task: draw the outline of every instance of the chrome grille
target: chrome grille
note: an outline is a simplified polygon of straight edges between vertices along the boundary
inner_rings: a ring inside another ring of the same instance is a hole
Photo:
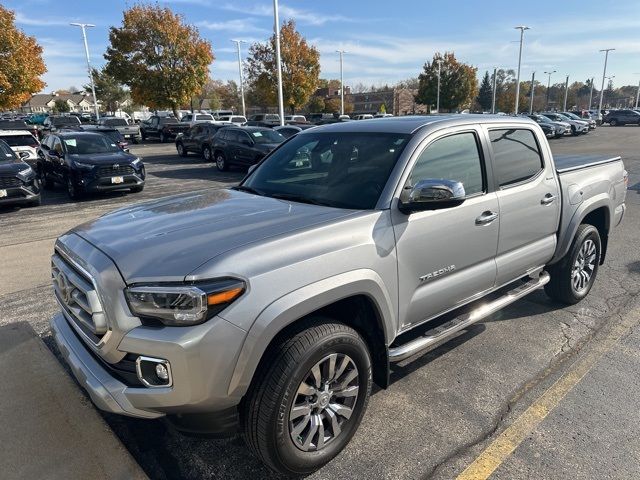
[[[16,177],[14,176],[10,176],[12,177],[0,177],[0,188],[5,188],[16,187],[22,185],[22,181]]]
[[[129,175],[134,173],[133,167],[129,165],[122,165],[117,164],[110,166],[103,166],[99,168],[98,173],[98,177],[108,177],[116,175]]]
[[[108,329],[105,315],[97,292],[92,279],[85,271],[57,252],[52,258],[52,280],[55,294],[58,301],[67,314],[75,324],[90,340],[97,344]]]

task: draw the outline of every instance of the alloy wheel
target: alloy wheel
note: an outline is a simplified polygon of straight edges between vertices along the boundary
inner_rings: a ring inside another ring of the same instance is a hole
[[[218,154],[218,155],[216,158],[216,164],[218,169],[222,171],[225,170],[226,164],[225,166],[225,161],[224,157],[220,154]]]
[[[289,427],[291,439],[297,448],[304,451],[316,451],[321,450],[336,439],[341,434],[352,415],[358,398],[359,388],[359,374],[356,364],[347,354],[333,353],[326,356],[314,365],[303,379],[298,388],[289,415]]]
[[[597,253],[597,249],[594,241],[588,238],[582,245],[575,259],[572,269],[571,277],[572,279],[572,286],[577,294],[586,290],[589,286],[596,267]]]

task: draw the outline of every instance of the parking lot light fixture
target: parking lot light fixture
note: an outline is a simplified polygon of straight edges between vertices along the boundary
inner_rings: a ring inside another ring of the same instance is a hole
[[[605,52],[605,59],[603,72],[601,89],[600,96],[600,100],[598,109],[599,113],[602,109],[603,100],[604,96],[604,88],[606,73],[608,57],[609,51],[615,50],[615,48],[609,48],[607,49],[603,49],[599,51],[601,52]]]
[[[522,53],[523,43],[524,31],[530,29],[530,27],[522,25],[522,26],[513,27],[520,30],[520,41],[518,63],[516,84],[515,101],[515,114],[518,115],[519,105],[519,98],[520,80],[520,76]]]
[[[493,80],[492,104],[491,113],[494,114],[496,113],[495,110],[496,95],[497,81],[497,67],[494,67]]]
[[[567,105],[568,93],[569,75],[567,75],[566,78],[565,87],[565,91],[563,107],[563,111],[567,112]]]
[[[533,114],[534,95],[535,91],[535,72],[536,71],[532,72],[531,86],[530,103],[530,115]]]
[[[639,80],[638,86],[635,103],[635,109],[639,109],[638,108],[640,97],[640,82]],[[640,75],[640,73],[635,73],[636,75]]]
[[[592,108],[593,86],[594,88],[594,77],[592,77],[591,80],[590,96],[589,101],[588,110],[591,110]]]
[[[278,104],[280,120],[280,125],[284,127],[284,113],[283,96],[282,73],[281,59],[280,40],[280,32],[279,17],[278,0],[273,0],[274,10],[274,30],[275,38],[276,60],[278,87]]]
[[[549,109],[550,93],[550,79],[552,74],[557,72],[554,69],[553,71],[547,72],[546,71],[543,73],[548,75],[548,82],[546,96],[546,106],[547,110]]]
[[[242,114],[246,119],[246,112],[244,92],[244,84],[242,67],[241,50],[241,44],[246,42],[242,40],[238,40],[232,39],[232,42],[236,43],[237,48],[238,66],[239,74],[240,90],[242,110]]]
[[[344,53],[348,53],[344,50],[336,50],[337,53],[339,53],[340,59],[340,87],[341,103],[340,114],[344,116],[344,87],[343,64],[343,57]]]
[[[99,120],[99,111],[95,91],[95,86],[91,68],[90,61],[88,45],[86,33],[86,28],[96,27],[94,24],[82,23],[70,23],[71,26],[76,26],[81,28],[85,50],[88,73],[90,80],[93,98],[94,108],[96,117],[96,121]]]
[[[438,64],[437,79],[437,102],[436,109],[437,113],[440,113],[440,96],[441,74],[441,65],[443,60],[441,58],[436,60],[437,64]]]

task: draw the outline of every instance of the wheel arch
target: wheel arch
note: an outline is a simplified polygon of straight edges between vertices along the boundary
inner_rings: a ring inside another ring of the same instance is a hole
[[[372,361],[374,382],[385,389],[388,384],[389,367],[388,360],[388,344],[394,339],[394,329],[390,298],[380,279],[375,272],[370,272],[369,278],[355,278],[353,271],[306,286],[280,298],[267,307],[258,317],[248,332],[239,356],[229,385],[228,392],[230,396],[241,397],[247,392],[256,371],[268,360],[271,349],[283,339],[296,332],[301,323],[313,316],[322,316],[332,318],[353,328],[363,337],[370,350]],[[351,277],[351,281],[345,283],[345,275]]]

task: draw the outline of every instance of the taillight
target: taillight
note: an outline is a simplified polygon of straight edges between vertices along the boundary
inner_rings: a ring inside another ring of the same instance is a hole
[[[623,174],[623,179],[625,187],[625,190],[628,187],[629,175],[628,171],[625,170]]]

